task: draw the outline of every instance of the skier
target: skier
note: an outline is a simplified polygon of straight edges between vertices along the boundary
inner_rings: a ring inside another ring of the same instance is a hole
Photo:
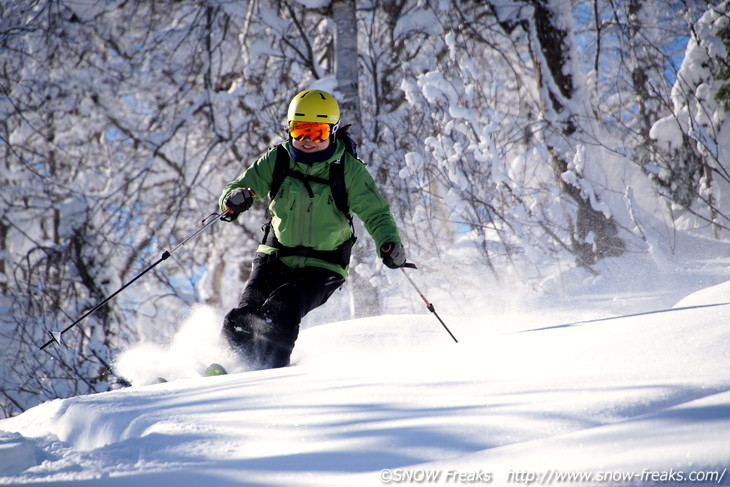
[[[318,90],[305,90],[293,97],[288,108],[288,141],[267,151],[237,178],[226,186],[219,200],[220,210],[228,212],[225,219],[231,221],[250,208],[253,201],[269,195],[271,199],[268,208],[271,219],[265,228],[265,236],[257,251],[250,276],[237,306],[224,317],[222,338],[253,370],[287,366],[299,332],[300,321],[310,311],[322,305],[344,282],[348,274],[350,254],[355,241],[350,212],[357,214],[376,243],[379,256],[387,267],[395,269],[406,265],[406,256],[391,210],[362,162],[351,153],[347,137],[338,137],[340,114],[338,103],[331,94]]]

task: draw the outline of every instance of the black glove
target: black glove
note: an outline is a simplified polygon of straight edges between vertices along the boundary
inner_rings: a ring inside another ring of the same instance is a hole
[[[225,206],[229,213],[224,217],[222,219],[229,222],[236,220],[241,213],[247,211],[253,204],[255,194],[248,188],[237,188],[229,195],[225,201]]]
[[[388,268],[395,269],[403,267],[406,263],[406,257],[404,247],[399,243],[387,242],[380,247],[383,262]]]

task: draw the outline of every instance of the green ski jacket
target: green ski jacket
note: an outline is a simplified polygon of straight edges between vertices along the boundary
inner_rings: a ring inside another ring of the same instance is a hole
[[[272,195],[268,209],[271,216],[271,230],[281,245],[288,247],[302,246],[324,251],[334,251],[353,236],[349,218],[337,208],[329,185],[315,182],[308,182],[314,194],[311,198],[304,182],[297,178],[290,176],[284,179],[276,195]],[[351,213],[357,214],[374,240],[380,257],[380,247],[387,242],[401,242],[396,224],[389,206],[363,163],[345,151],[345,144],[337,139],[337,147],[332,157],[326,161],[311,163],[297,163],[289,156],[289,167],[305,175],[329,180],[330,165],[342,158],[348,205]],[[219,201],[221,211],[226,210],[225,202],[229,194],[237,188],[251,188],[257,200],[266,197],[271,189],[277,149],[273,147],[266,152],[237,178],[225,186]],[[283,263],[294,268],[309,266],[327,268],[347,278],[349,266],[344,268],[338,264],[311,257],[295,255],[280,257]],[[276,248],[263,244],[258,247],[257,252],[270,255],[277,252]],[[289,153],[289,142],[282,144]]]

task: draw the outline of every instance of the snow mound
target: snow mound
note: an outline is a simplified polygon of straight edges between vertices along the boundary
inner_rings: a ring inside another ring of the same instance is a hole
[[[703,289],[692,294],[681,300],[676,304],[675,308],[697,306],[714,306],[720,304],[730,304],[730,281]]]
[[[687,309],[588,323],[553,326],[542,313],[442,317],[460,341],[455,344],[432,315],[386,316],[326,324],[302,331],[291,367],[204,378],[198,377],[45,403],[18,416],[0,421],[0,446],[14,453],[0,456],[0,484],[81,481],[86,485],[181,485],[371,486],[431,472],[437,475],[429,485],[455,485],[454,475],[499,485],[527,480],[522,474],[547,479],[570,471],[594,476],[588,482],[560,482],[569,485],[645,485],[640,476],[648,472],[714,475],[713,486],[730,483],[727,437],[730,432],[730,329],[730,305],[710,308]],[[703,302],[722,293],[722,287],[690,295],[686,302]],[[598,475],[635,475],[629,480]],[[193,336],[203,328],[191,324]],[[188,323],[199,323],[197,313]]]
[[[18,474],[26,470],[31,467],[38,465],[38,460],[36,450],[35,443],[27,439],[16,433],[7,433],[0,431],[0,477]]]

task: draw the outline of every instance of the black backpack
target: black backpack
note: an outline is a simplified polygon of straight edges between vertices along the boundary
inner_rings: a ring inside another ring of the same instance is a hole
[[[344,165],[341,159],[331,164],[329,180],[312,176],[307,176],[298,171],[289,169],[289,155],[280,143],[276,148],[276,158],[272,182],[269,194],[269,198],[275,198],[285,178],[292,177],[299,179],[304,183],[309,195],[313,198],[313,192],[309,183],[314,182],[330,186],[336,207],[352,222],[347,201],[347,195],[344,178]],[[336,137],[345,143],[345,151],[357,158],[357,145],[348,133],[349,124],[336,131]]]
[[[329,179],[306,175],[300,172],[289,168],[289,154],[280,143],[276,148],[276,157],[269,197],[274,199],[286,177],[293,177],[302,181],[310,197],[314,196],[310,183],[329,185],[336,206],[347,218],[351,227],[353,236],[334,251],[321,251],[301,246],[293,248],[282,246],[271,231],[271,218],[262,228],[265,234],[261,243],[277,248],[279,257],[294,255],[313,257],[340,265],[344,268],[348,265],[351,251],[357,239],[355,235],[353,222],[347,201],[347,194],[344,176],[344,155],[338,160],[330,164],[330,170]],[[346,125],[336,132],[336,137],[344,142],[346,151],[357,159],[357,145],[349,135],[348,129],[350,125]]]

